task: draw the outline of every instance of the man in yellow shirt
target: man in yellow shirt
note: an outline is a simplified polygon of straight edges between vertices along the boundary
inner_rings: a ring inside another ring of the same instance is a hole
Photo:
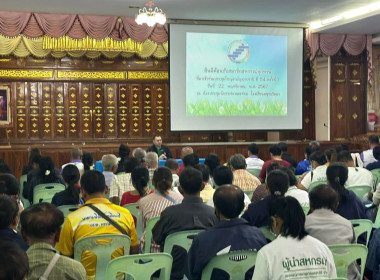
[[[65,221],[57,248],[62,254],[69,257],[73,257],[74,251],[74,245],[76,241],[84,237],[105,234],[122,234],[116,227],[112,225],[106,220],[99,215],[91,208],[87,205],[92,204],[121,226],[127,233],[131,240],[130,254],[138,254],[138,240],[132,216],[128,210],[112,203],[104,197],[108,191],[106,187],[104,175],[98,171],[86,171],[81,178],[81,194],[86,203],[77,210],[69,215]],[[96,256],[89,251],[85,251],[81,261],[86,270],[89,279],[95,278]],[[113,253],[112,257],[117,257],[123,255],[122,247]]]

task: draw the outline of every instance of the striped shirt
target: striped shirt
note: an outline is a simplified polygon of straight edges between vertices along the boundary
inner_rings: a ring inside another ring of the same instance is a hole
[[[110,198],[114,197],[118,197],[120,202],[122,197],[122,196],[125,192],[134,190],[131,179],[131,173],[123,173],[115,176],[111,181],[110,194]]]

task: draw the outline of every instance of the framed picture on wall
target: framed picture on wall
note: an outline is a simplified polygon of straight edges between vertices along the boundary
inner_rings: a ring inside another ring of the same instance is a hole
[[[11,109],[10,91],[10,87],[7,85],[0,85],[0,127],[6,127],[11,126],[12,122]]]

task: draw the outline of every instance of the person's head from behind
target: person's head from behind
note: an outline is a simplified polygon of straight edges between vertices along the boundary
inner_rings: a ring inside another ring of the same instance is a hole
[[[378,161],[380,160],[380,145],[378,145],[374,147],[373,150],[373,154],[374,158]]]
[[[214,207],[217,217],[221,220],[233,219],[238,217],[241,213],[245,207],[244,202],[244,192],[237,186],[230,184],[226,184],[228,185],[223,185],[218,188],[215,192],[213,196]]]
[[[33,163],[32,161],[33,157],[38,156],[39,156],[40,159],[41,157],[41,153],[39,149],[37,148],[32,148],[31,150],[30,148],[29,157],[29,165],[32,165],[33,167]]]
[[[79,148],[72,148],[71,153],[71,159],[74,160],[80,160],[83,154],[81,149]]]
[[[340,163],[333,163],[328,166],[328,167],[326,171],[326,175],[328,184],[338,193],[340,202],[345,202],[346,199],[348,195],[348,191],[345,187],[345,184],[347,180],[348,176],[348,169],[344,164]]]
[[[161,148],[162,144],[162,137],[159,135],[154,135],[153,138],[153,145],[157,148]]]
[[[31,206],[27,208],[22,212],[20,217],[21,225],[21,231],[23,238],[27,241],[30,246],[38,242],[43,242],[48,243],[54,247],[56,242],[58,242],[62,225],[64,221],[64,216],[62,212],[54,205],[49,203],[40,203]]]
[[[15,176],[11,175],[13,174],[8,174],[5,173],[1,174],[0,175],[0,195],[7,195],[16,199],[20,198],[19,197],[20,192],[20,188],[19,183]]]
[[[309,160],[310,156],[312,152],[312,150],[310,146],[311,145],[306,145],[308,146],[305,146],[304,150],[304,154],[305,158]]]
[[[289,181],[289,186],[296,186],[297,184],[297,179],[294,172],[294,168],[290,167],[282,167],[279,169],[283,171],[288,175]]]
[[[47,182],[48,182],[49,178],[55,177],[53,176],[55,167],[54,162],[51,157],[42,157],[41,161],[40,162],[40,174],[43,179],[44,177],[44,181]]]
[[[184,147],[181,150],[181,159],[182,159],[186,156],[194,153],[193,148],[188,146]]]
[[[233,154],[229,159],[228,164],[232,171],[239,170],[245,170],[247,166],[244,156],[241,154]]]
[[[310,150],[311,148],[311,153],[315,152],[316,151],[320,151],[320,143],[317,141],[311,141],[309,144]]]
[[[348,167],[355,167],[355,164],[350,152],[348,151],[342,151],[337,154],[337,162],[338,162],[342,163]]]
[[[130,149],[127,145],[123,144],[122,143],[119,147],[119,151],[118,154],[121,159],[123,159],[128,158],[130,153]]]
[[[169,168],[173,174],[176,174],[178,172],[179,166],[177,160],[173,159],[167,159],[164,165],[164,166]]]
[[[215,168],[213,175],[213,179],[215,184],[215,187],[218,187],[224,185],[228,185],[232,184],[233,178],[233,174],[231,170],[231,169],[226,166],[217,166],[219,167]]]
[[[0,240],[0,253],[1,251],[0,258],[0,280],[26,280],[29,273],[29,263],[28,258],[25,251],[15,242],[11,242],[4,240]]]
[[[144,149],[140,148],[135,148],[132,153],[132,156],[138,160],[140,164],[144,164],[145,162],[146,151]]]
[[[325,154],[326,159],[329,163],[333,163],[336,162],[337,155],[336,148],[334,147],[330,147],[330,148],[326,150],[324,154]]]
[[[203,164],[198,164],[193,168],[195,168],[201,172],[202,173],[202,177],[203,185],[205,185],[209,182],[210,178],[210,171],[207,165]]]
[[[3,161],[0,161],[0,173],[3,173],[12,174],[13,176],[13,172],[10,166]]]
[[[315,168],[322,165],[325,165],[327,161],[326,158],[326,157],[322,152],[318,151],[316,151],[310,155],[309,160],[313,168]]]
[[[286,153],[288,149],[288,147],[286,143],[284,142],[280,142],[277,144],[280,149],[281,149],[282,153]]]
[[[210,175],[213,176],[213,173],[216,167],[220,166],[220,159],[218,155],[214,153],[210,153],[206,155],[204,164],[208,166],[210,170]]]
[[[158,167],[158,163],[159,161],[157,153],[153,152],[148,152],[145,157],[145,161],[147,168],[157,169],[156,168]]]
[[[133,170],[131,173],[131,178],[133,187],[134,187],[141,197],[145,196],[146,192],[146,188],[148,187],[149,177],[149,172],[147,168],[139,166],[134,169]]]
[[[369,145],[372,148],[379,145],[380,143],[379,144],[379,139],[378,135],[371,135],[368,137]]]
[[[275,157],[280,157],[282,153],[282,152],[279,146],[277,145],[272,145],[269,149],[270,154],[272,158]]]
[[[256,143],[252,143],[248,145],[248,156],[254,155],[257,156],[259,152],[259,147]]]
[[[18,203],[15,199],[5,195],[1,195],[0,198],[0,230],[3,230],[8,228],[15,229],[16,229],[19,221],[19,207]]]
[[[267,188],[268,188],[270,194],[275,197],[279,197],[284,196],[284,195],[287,191],[289,187],[289,178],[287,174],[283,171],[278,169],[279,170],[274,170],[269,173],[266,179]]]
[[[303,210],[300,204],[296,198],[289,196],[285,197],[281,197],[272,201],[269,207],[269,211],[271,226],[273,232],[278,235],[280,234],[285,237],[291,236],[300,240],[304,238],[307,234],[304,226],[305,224],[305,215]]]
[[[92,167],[94,164],[94,158],[92,153],[84,153],[82,157],[82,162],[84,166],[84,171],[88,171],[92,169]]]
[[[102,166],[104,171],[111,172],[115,173],[117,171],[118,165],[118,160],[116,156],[112,154],[105,154],[107,155],[103,155],[102,160]]]
[[[280,168],[284,167],[282,163],[277,161],[272,161],[274,162],[271,162],[268,166],[266,170],[266,178],[270,172],[277,169],[282,169]]]
[[[309,194],[310,207],[312,211],[319,209],[328,209],[334,212],[335,212],[338,206],[339,202],[339,198],[338,194],[334,189],[329,186],[325,184],[317,186],[310,191]]]
[[[68,164],[63,168],[62,173],[62,177],[65,182],[68,186],[73,186],[78,183],[80,178],[80,174],[79,170],[75,165],[71,164]]]
[[[41,155],[35,155],[31,158],[30,163],[33,169],[35,169],[39,168],[42,157]]]
[[[126,173],[130,173],[136,168],[141,165],[140,164],[138,160],[138,159],[131,157],[133,158],[126,158],[124,161],[124,172]]]
[[[82,176],[80,181],[81,187],[81,192],[82,196],[86,201],[88,196],[97,196],[102,197],[108,192],[108,188],[106,186],[105,179],[104,175],[100,172],[96,170],[92,170],[85,172]]]
[[[199,163],[199,158],[195,153],[191,153],[193,154],[190,154],[184,157],[183,160],[184,167],[193,167],[197,164]]]
[[[154,186],[160,193],[164,194],[168,192],[171,188],[173,179],[172,178],[172,174],[169,168],[165,167],[160,167],[155,170],[153,175],[152,182]]]
[[[201,190],[203,185],[202,184],[203,180],[202,179],[202,174],[199,170],[192,167],[186,167],[181,173],[179,177],[179,184],[180,182],[179,191],[182,193],[186,195],[195,195],[199,196],[199,194]]]

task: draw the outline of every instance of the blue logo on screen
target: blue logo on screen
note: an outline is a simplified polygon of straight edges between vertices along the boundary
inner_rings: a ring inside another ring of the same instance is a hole
[[[248,43],[244,41],[240,40],[235,40],[230,43],[228,50],[228,57],[232,62],[240,64],[246,62],[248,59],[250,55],[250,51]]]

